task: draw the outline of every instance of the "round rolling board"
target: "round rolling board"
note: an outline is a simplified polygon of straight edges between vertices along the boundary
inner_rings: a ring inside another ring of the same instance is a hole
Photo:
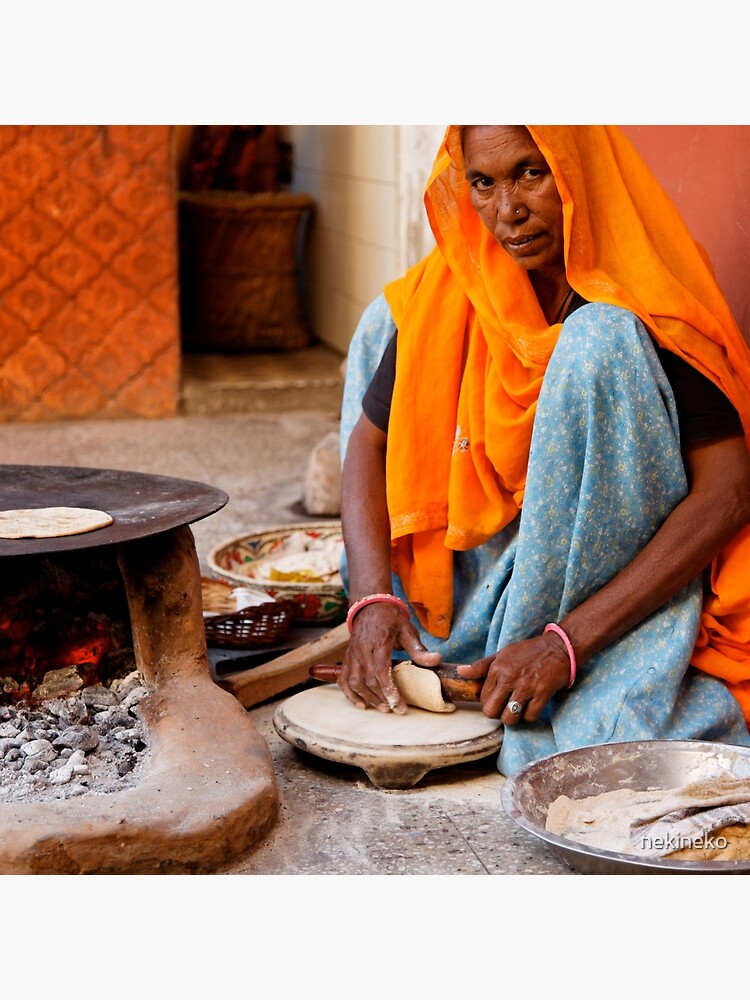
[[[455,712],[437,713],[410,706],[404,715],[357,709],[345,696],[337,685],[328,684],[305,690],[286,699],[276,710],[273,720],[274,729],[282,739],[303,751],[339,763],[360,767],[376,787],[386,789],[412,788],[425,774],[434,769],[477,760],[498,751],[503,739],[503,726],[499,721],[485,717],[476,705],[459,706]]]

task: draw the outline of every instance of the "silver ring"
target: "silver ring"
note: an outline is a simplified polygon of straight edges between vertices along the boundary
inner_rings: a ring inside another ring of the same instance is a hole
[[[507,705],[508,710],[514,715],[519,715],[523,710],[523,706],[520,702],[516,701],[509,701]]]

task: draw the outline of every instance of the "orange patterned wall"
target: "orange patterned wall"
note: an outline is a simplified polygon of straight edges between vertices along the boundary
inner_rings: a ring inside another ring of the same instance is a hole
[[[180,367],[176,201],[176,183],[171,126],[0,126],[0,422],[170,416],[177,411]]]

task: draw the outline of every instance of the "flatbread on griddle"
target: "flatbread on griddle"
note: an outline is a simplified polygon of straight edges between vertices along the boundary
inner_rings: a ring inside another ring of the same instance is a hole
[[[63,537],[92,531],[113,523],[112,516],[101,510],[76,507],[47,507],[45,508],[30,508],[0,511],[0,538],[7,539]]]

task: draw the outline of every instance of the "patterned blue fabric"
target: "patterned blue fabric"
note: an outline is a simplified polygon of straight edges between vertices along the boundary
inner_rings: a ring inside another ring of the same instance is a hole
[[[477,549],[454,554],[454,616],[449,639],[439,641],[420,628],[422,642],[449,662],[469,662],[493,653],[510,642],[539,634],[547,622],[558,621],[625,567],[688,492],[679,443],[679,429],[672,391],[646,329],[632,313],[618,307],[594,303],[581,307],[566,320],[545,376],[535,419],[523,510],[511,525]],[[550,701],[543,719],[506,728],[497,766],[506,776],[544,755],[591,744],[646,739],[702,739],[750,746],[750,736],[739,705],[722,682],[689,666],[702,612],[700,581],[696,579],[664,606],[580,668],[573,688],[559,693]],[[365,330],[360,327],[349,354],[342,448],[358,415],[361,398],[394,327],[385,302],[376,299]],[[394,578],[394,592],[405,597],[399,581]]]

